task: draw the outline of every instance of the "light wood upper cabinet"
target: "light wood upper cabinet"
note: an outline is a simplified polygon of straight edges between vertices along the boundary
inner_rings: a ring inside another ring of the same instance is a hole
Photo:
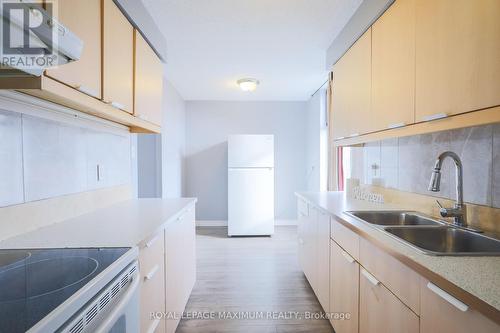
[[[162,103],[163,81],[163,67],[160,60],[138,31],[136,29],[135,33],[135,79],[134,88],[135,92],[134,109],[134,115],[152,123],[159,125],[162,123]]]
[[[84,43],[83,51],[81,57],[78,61],[66,64],[46,71],[46,75],[96,98],[101,99],[101,0],[58,0],[55,4],[54,8],[57,17],[60,22],[81,39]]]
[[[430,116],[443,113],[450,115],[500,105],[500,0],[417,0],[416,6],[416,121],[426,120]]]
[[[345,317],[333,318],[330,321],[336,333],[358,333],[359,278],[360,265],[351,256],[338,245],[335,241],[331,240],[330,243],[330,313],[349,314],[349,318]]]
[[[493,322],[451,295],[437,287],[436,285],[430,284],[428,280],[421,278],[421,306],[420,333],[461,333],[474,332],[489,333],[500,332],[500,326]]]
[[[414,122],[415,107],[415,0],[398,0],[372,25],[372,110],[377,130],[404,126]]]
[[[333,113],[331,121],[334,127],[333,132],[334,138],[345,137],[357,135],[370,132],[375,129],[371,109],[371,28],[369,28],[353,45],[339,61],[334,65],[333,72],[334,76],[333,83],[333,90],[332,103]]]
[[[372,275],[362,267],[360,270],[360,290],[359,323],[359,333],[419,333],[419,317],[406,306],[390,291]]]
[[[130,23],[114,3],[112,0],[103,0],[103,24],[102,28],[103,40],[103,100],[115,107],[129,113],[133,113],[133,93],[134,51],[133,47],[134,41],[134,29]]]

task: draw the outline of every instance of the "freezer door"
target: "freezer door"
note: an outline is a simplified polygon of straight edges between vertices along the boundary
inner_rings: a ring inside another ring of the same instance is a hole
[[[234,236],[271,235],[274,233],[274,168],[241,168],[239,169],[228,169],[228,236]]]
[[[232,135],[228,137],[228,167],[235,167],[233,168],[242,167],[274,167],[274,135]]]

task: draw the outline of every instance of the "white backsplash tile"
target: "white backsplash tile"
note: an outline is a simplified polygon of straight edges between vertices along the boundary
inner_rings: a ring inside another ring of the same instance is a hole
[[[22,155],[22,132],[21,128],[22,124],[21,116],[18,114],[0,111],[0,207],[21,203],[24,201]]]
[[[381,146],[379,141],[365,144],[364,149],[364,179],[366,184],[373,184],[374,179],[380,179],[381,175],[380,171],[381,159]]]
[[[86,134],[87,173],[88,185],[89,189],[93,189],[124,184],[130,182],[131,169],[130,154],[130,135],[124,136],[88,130]],[[99,165],[103,178],[98,181],[97,176],[97,165]]]
[[[493,146],[492,177],[492,203],[493,207],[500,208],[500,124],[493,125],[493,142],[492,146]]]
[[[461,129],[451,131],[451,150],[458,154],[463,164],[463,172],[464,200],[468,202],[491,206],[492,204],[492,170],[493,164],[492,162],[493,126],[480,126]]]
[[[28,116],[23,116],[23,144],[24,166],[25,196],[26,201],[31,201],[84,191],[87,184],[85,138],[83,129],[60,124],[56,122],[44,120]]]
[[[435,161],[439,154],[450,149],[450,132],[439,132],[435,133],[399,138],[399,176],[398,178],[400,190],[423,194],[449,198],[451,194],[451,189],[450,182],[454,181],[451,177],[451,164],[448,160],[443,163],[442,172],[441,191],[436,193],[428,191],[428,186]]]
[[[398,139],[396,138],[394,139],[383,140],[381,143],[381,176],[383,183],[385,187],[389,188],[398,189],[398,168],[399,158]]]

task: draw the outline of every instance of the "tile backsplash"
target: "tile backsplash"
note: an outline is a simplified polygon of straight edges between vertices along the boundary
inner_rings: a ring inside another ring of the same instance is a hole
[[[106,187],[131,183],[131,168],[130,137],[129,133],[125,131],[121,134],[98,131],[92,128],[75,126],[22,114],[5,111],[0,111],[0,207],[65,195]],[[101,166],[101,178],[97,180],[97,164]]]
[[[351,147],[351,163],[350,171],[351,177],[360,179],[361,183],[381,186],[398,190],[451,199],[455,199],[455,168],[452,161],[448,159],[443,163],[442,174],[441,191],[437,193],[429,192],[427,189],[435,160],[440,153],[449,150],[453,151],[459,155],[463,163],[464,201],[471,203],[500,208],[500,124],[495,124],[398,138],[368,143],[361,147]]]

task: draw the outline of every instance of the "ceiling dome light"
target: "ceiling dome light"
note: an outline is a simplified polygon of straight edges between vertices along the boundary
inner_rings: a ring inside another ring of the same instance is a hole
[[[255,79],[251,78],[245,78],[237,81],[237,83],[241,89],[241,90],[246,91],[254,91],[259,83],[259,81]]]

